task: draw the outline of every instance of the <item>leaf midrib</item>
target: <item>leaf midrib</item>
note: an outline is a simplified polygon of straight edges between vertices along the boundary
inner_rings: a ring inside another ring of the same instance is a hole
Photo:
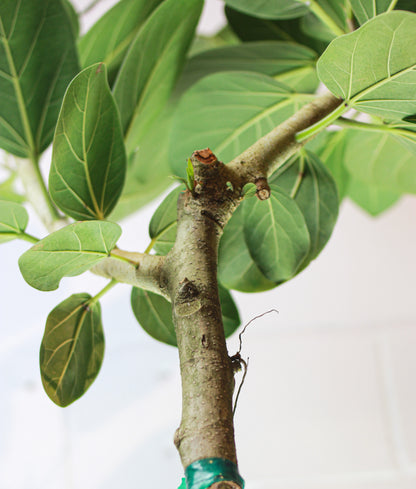
[[[92,183],[89,171],[86,140],[85,141],[86,129],[86,116],[88,108],[88,102],[90,90],[91,76],[89,76],[87,85],[85,101],[85,105],[83,113],[82,128],[83,161],[87,184],[92,200],[96,215],[100,219],[104,218],[102,211],[99,207],[95,194]],[[100,111],[101,109],[101,98],[100,100]],[[98,116],[96,124],[98,124]]]
[[[9,42],[5,32],[4,26],[1,17],[0,19],[0,33],[2,36],[2,41],[6,54],[7,62],[10,68],[13,86],[15,91],[20,115],[27,140],[26,142],[30,155],[33,160],[36,160],[38,156],[33,137],[25,104],[21,87],[19,81],[19,79],[11,51]]]

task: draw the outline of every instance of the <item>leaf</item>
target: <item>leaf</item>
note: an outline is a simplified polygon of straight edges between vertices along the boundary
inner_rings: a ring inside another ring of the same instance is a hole
[[[348,195],[351,199],[354,202],[371,215],[376,216],[380,214],[389,208],[398,201],[401,195],[400,193],[383,189],[371,184],[362,182],[353,178],[350,181],[348,189]]]
[[[162,255],[166,255],[174,245],[176,239],[177,223],[177,203],[179,195],[184,189],[183,185],[171,191],[155,211],[149,224],[149,234],[153,243],[153,247],[158,254]]]
[[[135,317],[143,329],[151,336],[157,340],[173,346],[177,346],[175,329],[172,318],[172,308],[171,303],[161,296],[145,290],[133,287],[131,297],[131,304]],[[238,311],[230,293],[223,287],[219,285],[219,293],[225,336],[229,336],[240,326],[240,320]]]
[[[80,72],[69,86],[64,99],[57,126],[53,146],[52,163],[49,178],[49,188],[53,200],[63,212],[77,220],[102,219],[109,215],[122,191],[125,176],[126,156],[117,108],[108,86],[105,65],[96,64]]]
[[[350,175],[345,165],[345,153],[348,142],[348,131],[322,131],[317,137],[312,139],[307,145],[307,149],[312,150],[321,160],[329,170],[337,185],[339,200],[341,201],[346,196],[350,179]]]
[[[303,16],[308,10],[307,2],[302,0],[278,0],[280,1],[272,0],[225,0],[226,5],[244,13],[255,16],[256,17],[268,19],[288,19]]]
[[[315,0],[315,4],[328,16],[329,16],[342,32],[346,32],[350,31],[348,15],[350,9],[348,0]],[[332,30],[325,24],[311,11],[301,18],[301,27],[304,32],[313,38],[328,42],[332,40],[336,35],[333,30]]]
[[[152,292],[133,287],[131,297],[131,304],[134,315],[141,326],[148,334],[159,341],[173,346],[177,346],[176,337],[174,326],[172,319],[172,308],[171,303],[161,296]]]
[[[296,43],[309,47],[318,53],[323,52],[328,43],[316,39],[305,34],[302,28],[303,18],[280,20],[261,19],[251,16],[230,8],[226,6],[225,13],[229,24],[241,40],[246,41],[255,41],[278,40]]]
[[[219,295],[225,336],[226,338],[232,335],[240,325],[241,323],[238,310],[234,301],[229,291],[225,288],[219,285]]]
[[[250,255],[244,236],[243,208],[246,205],[244,201],[236,210],[230,220],[225,227],[223,235],[220,241],[218,263],[218,276],[219,280],[225,287],[243,292],[260,292],[274,288],[277,284],[267,279],[261,272]]]
[[[84,293],[73,295],[54,308],[48,316],[40,350],[40,366],[42,382],[45,390],[50,399],[59,406],[64,407],[70,404],[80,397],[85,393],[97,376],[102,363],[104,352],[104,337],[101,319],[101,309],[99,303],[91,303],[91,295]]]
[[[227,25],[211,36],[206,36],[196,35],[189,50],[188,56],[193,56],[207,50],[232,45],[239,44],[239,39],[234,33],[230,26]]]
[[[294,113],[306,102],[312,100],[313,95],[292,93],[288,87],[266,76],[255,73],[235,72],[231,73],[218,73],[204,78],[198,82],[185,93],[180,102],[174,118],[171,136],[170,162],[175,175],[184,176],[184,162],[195,149],[209,147],[221,161],[229,161]]]
[[[0,147],[20,157],[37,157],[51,142],[61,102],[66,86],[78,70],[76,49],[70,20],[65,9],[60,1],[46,0],[1,0],[0,5]]]
[[[21,233],[24,233],[28,222],[28,215],[26,209],[20,204],[12,202],[0,200],[0,243],[2,243],[18,238]]]
[[[277,80],[285,83],[295,90],[315,92],[318,82],[315,71],[316,53],[306,47],[284,41],[270,41],[268,42],[259,42],[245,43],[241,45],[223,47],[203,52],[193,57],[187,62],[177,87],[177,92],[183,92],[203,77],[216,72],[233,71],[252,71],[271,76]]]
[[[335,39],[320,58],[317,64],[318,76],[333,94],[346,100],[348,105],[360,111],[390,119],[399,119],[416,111],[416,51],[408,48],[416,42],[416,15],[409,12],[392,11],[370,20],[353,33]]]
[[[98,62],[104,62],[108,69],[108,77],[111,85],[115,79],[126,52],[133,41],[137,33],[149,16],[160,3],[163,0],[122,0],[104,14],[89,30],[80,40],[78,46],[80,57],[81,66],[85,68]]]
[[[74,37],[75,38],[77,38],[79,34],[80,29],[79,18],[77,13],[75,9],[70,0],[62,0],[63,5],[65,9],[70,20]]]
[[[76,276],[86,271],[100,261],[108,257],[115,245],[121,234],[121,228],[115,223],[99,221],[73,223],[51,234],[37,243],[22,255],[19,260],[19,266],[23,277],[29,285],[40,290],[48,291],[57,289],[62,278],[66,276]]]
[[[118,221],[132,214],[142,207],[148,204],[171,185],[172,180],[165,178],[155,178],[151,185],[147,182],[144,183],[135,178],[135,176],[128,173],[124,187],[116,206],[110,215],[112,221]],[[171,174],[170,169],[169,172]]]
[[[272,193],[270,198],[264,201],[256,199],[249,199],[244,204],[244,236],[251,256],[263,274],[270,280],[276,282],[281,282],[289,279],[296,274],[309,252],[311,242],[303,214],[294,200],[281,191],[276,185],[271,185]]]
[[[130,162],[128,172],[136,178],[139,183],[153,187],[157,186],[161,181],[165,182],[164,189],[171,183],[170,177],[172,173],[170,169],[168,152],[169,148],[169,141],[175,105],[174,103],[168,102],[153,123],[149,125],[146,133],[146,137],[142,139],[139,146],[130,157]]]
[[[360,131],[355,130],[351,132],[346,149],[345,160],[348,171],[352,174],[355,179],[391,192],[412,193],[416,193],[416,161],[415,154],[409,151],[391,134],[387,131],[380,132]]]
[[[325,167],[317,156],[308,151],[304,151],[289,160],[281,169],[274,174],[270,182],[275,184],[295,201],[302,213],[307,226],[310,238],[310,246],[309,251],[302,265],[302,269],[321,252],[330,238],[338,216],[338,197],[337,186],[330,173]]]
[[[183,64],[197,24],[203,5],[203,0],[165,0],[146,22],[133,42],[124,60],[117,77],[114,88],[114,95],[120,111],[122,125],[126,138],[127,151],[130,155],[139,145],[149,125],[153,122],[168,100]]]
[[[382,13],[387,11],[392,4],[396,3],[395,0],[350,0],[351,5],[353,12],[360,24],[362,24],[366,22],[370,19]]]

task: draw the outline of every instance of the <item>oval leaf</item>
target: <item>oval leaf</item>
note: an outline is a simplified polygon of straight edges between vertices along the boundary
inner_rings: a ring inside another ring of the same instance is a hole
[[[271,197],[264,201],[253,199],[246,200],[244,210],[244,235],[250,254],[264,275],[270,280],[277,282],[281,282],[289,279],[295,275],[302,264],[310,249],[310,239],[308,229],[303,214],[294,200],[281,191],[279,187],[272,185]]]
[[[123,130],[126,136],[127,151],[129,155],[135,150],[148,127],[152,123],[167,101],[172,91],[183,64],[203,6],[203,0],[165,0],[154,12],[144,25],[133,42],[122,64],[114,86],[114,95],[120,111]]]
[[[184,162],[196,148],[210,147],[219,160],[227,162],[238,155],[261,137],[292,115],[305,103],[311,100],[315,96],[308,94],[295,94],[285,85],[276,81],[269,77],[255,73],[236,72],[232,73],[219,73],[203,78],[184,94],[179,104],[174,120],[171,137],[171,163],[174,173],[184,177]]]
[[[144,330],[151,336],[157,340],[173,346],[177,346],[175,329],[172,318],[172,308],[171,303],[161,296],[145,290],[133,287],[131,297],[131,303],[132,309],[137,320]],[[240,320],[238,310],[229,291],[220,285],[219,288],[219,295],[221,307],[224,330],[226,337],[230,336],[240,325]]]
[[[388,131],[376,132],[354,130],[350,132],[346,149],[345,160],[347,168],[353,177],[357,180],[380,188],[386,191],[404,193],[416,193],[416,161],[414,153],[406,149],[396,137]]]
[[[60,1],[48,0],[1,0],[0,8],[0,147],[20,157],[36,157],[49,145],[52,140],[60,105],[67,85],[78,71],[77,54],[71,22],[66,10]]]
[[[28,215],[26,210],[23,206],[13,202],[5,201],[0,201],[0,243],[3,243],[12,240],[16,238],[25,231],[28,221]]]
[[[338,38],[333,41],[318,61],[317,68],[319,77],[333,94],[346,100],[348,104],[358,110],[390,119],[399,119],[416,112],[416,51],[408,48],[416,43],[416,13],[393,11],[379,16],[369,21],[352,33]]]
[[[336,184],[330,173],[325,167],[317,156],[308,151],[304,151],[287,162],[285,166],[277,172],[270,181],[274,183],[287,193],[295,201],[302,213],[308,229],[310,238],[310,249],[302,265],[302,269],[321,252],[331,235],[338,216],[338,194]]]
[[[82,71],[71,83],[65,95],[54,139],[52,161],[49,179],[49,187],[52,198],[63,212],[77,220],[102,219],[109,214],[115,205],[123,187],[125,174],[126,158],[118,112],[107,82],[105,66],[101,64],[96,64]]]
[[[172,319],[172,308],[171,303],[161,296],[157,294],[141,289],[133,287],[131,297],[131,304],[134,315],[141,326],[148,334],[159,341],[173,346],[177,346],[176,337],[174,326]]]
[[[350,3],[355,16],[361,25],[374,17],[393,8],[393,7],[398,10],[408,10],[415,11],[416,6],[413,0],[392,0],[350,0]]]
[[[80,61],[83,68],[87,67],[98,62],[104,62],[108,69],[108,76],[111,84],[113,82],[124,57],[129,47],[140,28],[156,7],[160,4],[162,0],[122,0],[104,14],[90,29],[80,40],[78,46],[80,57]]]
[[[302,21],[303,17],[294,19],[278,20],[261,19],[243,13],[226,6],[225,13],[229,24],[241,40],[247,41],[280,40],[294,42],[308,47],[319,53],[323,52],[328,43],[311,37],[305,34],[302,28]]]
[[[261,272],[251,256],[244,238],[244,231],[243,208],[246,202],[243,202],[236,210],[225,228],[220,241],[218,263],[218,276],[219,280],[225,287],[243,292],[260,292],[274,288],[277,284],[267,279]]]
[[[174,245],[176,239],[177,219],[177,202],[179,194],[184,190],[182,186],[176,188],[166,197],[155,211],[149,224],[149,234],[153,242],[153,247],[158,254],[166,255]]]
[[[353,202],[354,202],[364,210],[373,216],[377,216],[389,208],[398,201],[401,195],[400,193],[383,189],[371,184],[365,183],[351,177],[348,188],[348,195]]]
[[[62,0],[62,3],[65,9],[70,20],[74,36],[75,39],[79,36],[80,26],[79,18],[78,14],[75,9],[70,0]]]
[[[348,141],[347,137],[348,133],[347,131],[327,131],[322,132],[316,137],[307,143],[307,148],[315,153],[325,165],[330,172],[337,185],[339,202],[346,196],[350,175],[345,166],[345,152]]]
[[[272,0],[225,0],[225,4],[237,10],[260,18],[271,19],[288,19],[303,16],[308,10],[308,4],[311,3],[303,0],[278,0],[280,1]]]
[[[48,291],[57,289],[60,281],[63,277],[79,275],[103,259],[107,258],[114,247],[121,234],[121,229],[117,224],[100,221],[91,221],[89,222],[81,222],[72,224],[51,234],[39,242],[23,254],[19,260],[19,267],[24,278],[29,285],[40,290]]]
[[[310,49],[293,43],[278,41],[270,41],[268,42],[259,42],[245,43],[241,45],[223,47],[203,52],[191,58],[185,67],[177,88],[178,91],[183,92],[203,77],[216,72],[233,71],[252,71],[271,76],[296,90],[315,92],[318,82],[315,71],[316,53]]]
[[[48,316],[40,350],[40,367],[43,386],[47,394],[53,402],[59,406],[64,407],[70,404],[83,395],[98,375],[102,363],[104,352],[104,337],[101,319],[101,309],[99,303],[90,303],[91,298],[89,294],[82,293],[73,295],[54,308]]]

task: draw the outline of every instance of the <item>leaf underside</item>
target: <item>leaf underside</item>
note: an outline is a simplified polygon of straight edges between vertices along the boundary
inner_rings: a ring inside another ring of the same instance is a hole
[[[91,296],[85,293],[73,295],[54,308],[48,316],[40,350],[40,367],[43,386],[50,399],[59,406],[63,407],[67,406],[83,395],[98,375],[102,363],[104,352],[104,337],[101,320],[101,309],[99,303],[89,304]]]
[[[19,157],[36,157],[51,143],[60,106],[67,85],[79,69],[72,25],[66,10],[59,0],[1,0],[0,5],[0,147]]]
[[[51,234],[40,241],[22,255],[19,260],[19,267],[24,278],[29,285],[40,290],[48,291],[57,289],[60,281],[63,277],[79,275],[89,269],[100,261],[108,257],[121,234],[121,229],[117,224],[103,221],[87,221],[72,224]]]

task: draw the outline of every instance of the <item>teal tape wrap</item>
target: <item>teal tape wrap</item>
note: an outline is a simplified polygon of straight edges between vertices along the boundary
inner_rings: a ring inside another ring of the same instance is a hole
[[[178,489],[187,489],[186,484],[186,479],[184,478],[183,477],[182,482]]]
[[[220,458],[209,458],[196,461],[189,465],[185,470],[187,485],[187,489],[206,489],[216,482],[227,481],[231,481],[236,483],[243,489],[244,489],[244,481],[238,472],[237,465],[228,460]]]

